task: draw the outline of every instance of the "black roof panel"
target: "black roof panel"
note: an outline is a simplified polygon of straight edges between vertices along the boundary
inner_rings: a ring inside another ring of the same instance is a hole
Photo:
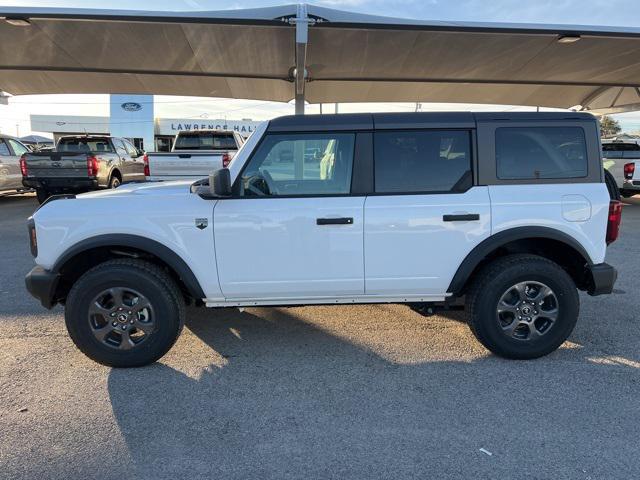
[[[277,132],[311,131],[342,130],[373,130],[373,121],[371,113],[364,113],[362,114],[334,114],[294,115],[279,117],[271,120],[268,127],[268,131]]]
[[[473,113],[477,121],[496,121],[505,120],[521,121],[562,120],[589,120],[593,121],[596,118],[592,114],[584,112],[559,111],[561,112],[481,112]]]
[[[389,129],[446,128],[475,128],[477,121],[553,121],[567,120],[582,121],[595,121],[595,117],[588,112],[565,112],[418,112],[335,114],[292,115],[275,118],[269,122],[268,132],[287,132],[357,130]]]
[[[468,112],[409,112],[407,113],[379,113],[373,114],[374,124],[376,129],[395,129],[408,128],[412,129],[421,128],[475,128],[475,120],[472,113]]]

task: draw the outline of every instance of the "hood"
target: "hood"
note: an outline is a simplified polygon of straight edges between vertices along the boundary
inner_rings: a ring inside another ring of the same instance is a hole
[[[81,194],[76,197],[80,198],[121,197],[135,195],[157,195],[162,196],[190,194],[190,188],[194,181],[192,180],[181,180],[179,181],[155,182],[148,182],[124,184],[115,189],[102,190]]]

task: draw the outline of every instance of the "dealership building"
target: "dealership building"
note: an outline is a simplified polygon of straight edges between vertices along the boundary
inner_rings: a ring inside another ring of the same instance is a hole
[[[260,122],[248,119],[238,120],[214,119],[200,117],[192,118],[155,118],[153,95],[114,95],[110,96],[110,113],[108,117],[98,116],[30,115],[31,131],[52,133],[55,141],[62,136],[75,134],[106,135],[128,138],[139,148],[148,151],[170,151],[176,134],[183,131],[211,129],[220,130],[233,130],[248,138]]]

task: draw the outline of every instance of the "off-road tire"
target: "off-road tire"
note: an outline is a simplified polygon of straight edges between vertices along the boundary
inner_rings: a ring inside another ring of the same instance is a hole
[[[579,312],[579,296],[573,280],[558,264],[540,256],[524,254],[517,254],[500,258],[485,266],[473,280],[467,292],[467,320],[473,334],[485,347],[498,356],[513,359],[531,359],[541,357],[554,351],[569,337],[576,323]],[[543,336],[526,341],[507,336],[499,325],[497,310],[498,303],[504,292],[517,282],[542,282],[552,289],[558,301],[558,316],[555,322]]]
[[[74,284],[66,299],[65,320],[68,332],[75,345],[88,357],[101,364],[114,367],[138,367],[150,364],[156,361],[169,351],[179,336],[184,324],[185,312],[185,301],[175,281],[162,269],[155,264],[135,259],[115,259],[100,264],[83,274]],[[145,341],[128,350],[115,349],[99,341],[94,335],[89,319],[89,308],[93,299],[103,290],[116,287],[132,288],[144,295],[153,306],[155,327],[153,331]]]

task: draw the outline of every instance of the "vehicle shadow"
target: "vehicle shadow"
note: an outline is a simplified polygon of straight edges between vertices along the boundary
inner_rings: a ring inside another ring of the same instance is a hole
[[[639,421],[640,363],[590,362],[578,347],[562,349],[546,358],[527,362],[506,361],[489,355],[472,360],[438,361],[418,357],[399,362],[375,347],[341,338],[297,316],[294,309],[276,309],[218,310],[213,320],[205,310],[191,310],[187,327],[209,349],[210,361],[194,375],[192,365],[173,368],[160,363],[142,369],[114,370],[109,372],[108,389],[115,419],[129,451],[127,471],[135,478],[196,478],[430,478],[438,471],[437,478],[569,478],[586,471],[595,478],[630,478],[637,473],[637,426]],[[572,363],[576,375],[566,376],[567,362]],[[620,374],[630,375],[631,383],[619,382]],[[602,388],[611,395],[605,403],[601,397]]]

